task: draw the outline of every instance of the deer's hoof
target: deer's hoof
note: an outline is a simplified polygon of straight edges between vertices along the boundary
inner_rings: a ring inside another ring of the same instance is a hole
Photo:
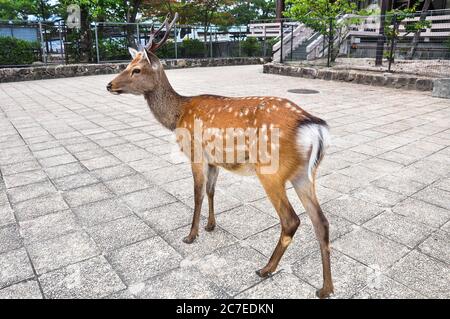
[[[269,271],[264,269],[257,270],[256,273],[259,277],[264,278],[270,277],[272,274],[273,273]]]
[[[211,232],[215,230],[216,225],[214,224],[208,224],[205,228],[205,229],[207,232]]]
[[[195,240],[197,236],[192,236],[190,235],[188,236],[184,238],[183,237],[183,242],[187,244],[192,244]]]
[[[324,299],[328,298],[334,293],[333,289],[330,289],[322,288],[316,291],[317,298],[318,296],[320,299]]]

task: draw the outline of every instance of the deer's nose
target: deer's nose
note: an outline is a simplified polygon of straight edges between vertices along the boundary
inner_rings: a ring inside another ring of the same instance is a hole
[[[109,84],[108,82],[107,89],[109,91],[113,90],[112,89],[112,82],[110,82]]]

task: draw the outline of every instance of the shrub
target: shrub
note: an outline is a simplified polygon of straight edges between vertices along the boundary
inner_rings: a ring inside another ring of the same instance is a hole
[[[197,58],[204,57],[204,52],[205,46],[204,48],[204,43],[197,39],[186,39],[182,41],[181,49],[183,54],[182,55],[183,57],[192,58]]]
[[[105,61],[120,60],[129,60],[130,56],[129,55],[127,42],[126,38],[122,38],[118,39],[107,39],[100,42],[99,43],[100,59]]]
[[[39,44],[36,42],[31,42],[11,37],[0,37],[0,65],[15,65],[30,64],[37,60],[36,57],[36,52],[39,48]]]
[[[246,40],[241,43],[242,52],[247,56],[251,57],[254,56],[261,55],[262,53],[262,48],[259,42],[256,38],[252,37],[247,37]]]

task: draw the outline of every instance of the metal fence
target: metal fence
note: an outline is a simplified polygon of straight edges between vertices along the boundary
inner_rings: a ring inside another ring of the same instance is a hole
[[[280,28],[282,31],[274,48],[274,58],[276,62],[324,66],[328,66],[378,71],[410,73],[436,77],[450,77],[450,10],[437,10],[424,13],[420,12],[404,14],[400,12],[388,14],[384,16],[375,15],[369,16],[346,15],[341,17],[328,19],[326,28],[319,32],[313,30],[301,23],[286,25],[285,21]]]
[[[27,41],[35,53],[34,61],[46,64],[98,63],[129,61],[128,46],[144,45],[149,40],[152,25],[145,23],[116,23],[110,22],[92,23],[89,28],[83,31],[78,29],[69,29],[62,20],[57,22],[34,23],[24,22],[0,22],[0,37],[10,37]],[[263,57],[270,56],[272,52],[271,46],[272,44],[269,40],[247,37],[248,31],[246,26],[236,26],[224,28],[212,27],[206,30],[202,27],[193,25],[176,25],[165,45],[158,50],[157,55],[161,58],[173,59],[180,58],[208,58],[231,57],[245,57],[250,56]],[[17,66],[26,65],[30,63],[11,63]],[[7,63],[0,63],[0,67],[12,66]],[[0,57],[0,61],[7,61],[9,57]],[[27,30],[25,37],[23,30]]]

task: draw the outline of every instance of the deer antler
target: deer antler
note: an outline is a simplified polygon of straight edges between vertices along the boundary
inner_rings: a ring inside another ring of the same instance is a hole
[[[149,41],[145,48],[146,50],[150,52],[154,52],[159,48],[166,42],[169,37],[171,29],[172,29],[179,17],[178,13],[175,13],[175,15],[171,22],[169,24],[170,14],[167,15],[165,20],[161,26],[161,27],[156,31],[155,32],[152,25],[152,30],[151,32]],[[161,40],[158,42],[154,42],[155,39],[164,28],[165,28],[165,33]]]

